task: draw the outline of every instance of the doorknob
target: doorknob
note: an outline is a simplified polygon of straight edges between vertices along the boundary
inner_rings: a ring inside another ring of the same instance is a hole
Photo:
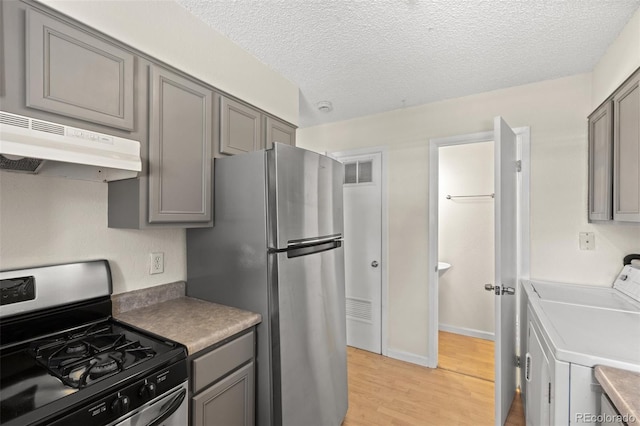
[[[491,284],[485,284],[484,286],[485,290],[489,291],[493,291],[496,295],[504,295],[502,294],[514,295],[516,290],[512,287],[508,287],[504,286],[501,288],[501,286],[497,285],[495,286]]]
[[[512,287],[507,287],[503,286],[501,295],[502,294],[514,295],[515,293],[515,289]]]
[[[378,262],[374,260],[375,261],[372,261],[371,265],[373,268],[377,268],[379,265],[379,263]]]
[[[493,291],[496,295],[500,295],[500,286],[495,286],[491,284],[485,284],[484,286],[485,290],[489,291]]]

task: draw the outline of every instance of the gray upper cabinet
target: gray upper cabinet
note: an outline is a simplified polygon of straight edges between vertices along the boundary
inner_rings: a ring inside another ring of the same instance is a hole
[[[638,69],[599,107],[589,117],[589,160],[588,217],[590,221],[604,221],[611,220],[625,222],[640,222],[640,69]]]
[[[613,144],[614,148],[614,172],[613,176],[614,184],[613,216],[615,221],[640,222],[640,69],[614,94],[613,100],[614,120]]]
[[[134,58],[133,54],[106,40],[34,10],[28,9],[26,16],[26,106],[95,123],[126,130],[134,130]]]
[[[5,28],[3,18],[3,4],[5,3],[0,1],[0,96],[4,97],[5,93],[5,87],[6,73],[4,65],[4,54],[5,34],[4,36]]]
[[[295,147],[295,135],[296,129],[293,127],[281,121],[268,116],[265,117],[266,139],[265,147],[268,149],[272,147],[274,142],[277,142],[290,145]]]
[[[221,95],[217,95],[219,102],[219,149],[221,154],[239,154],[258,150],[263,148],[263,144],[261,120],[262,116],[261,112],[242,103]]]
[[[150,70],[149,172],[149,223],[186,222],[209,222],[212,218],[212,144],[213,92],[191,80],[155,65],[151,65]]]
[[[608,220],[612,219],[612,154],[613,150],[612,139],[612,133],[613,109],[612,102],[608,101],[596,110],[589,118],[589,220],[593,221]]]

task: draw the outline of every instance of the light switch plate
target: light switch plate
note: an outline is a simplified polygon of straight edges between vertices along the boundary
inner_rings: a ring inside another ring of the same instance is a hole
[[[579,240],[580,250],[595,250],[595,234],[592,232],[580,232],[579,235]]]

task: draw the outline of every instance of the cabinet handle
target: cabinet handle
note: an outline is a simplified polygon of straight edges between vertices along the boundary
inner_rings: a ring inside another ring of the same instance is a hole
[[[531,358],[530,353],[526,353],[525,358],[525,378],[527,382],[531,382]]]

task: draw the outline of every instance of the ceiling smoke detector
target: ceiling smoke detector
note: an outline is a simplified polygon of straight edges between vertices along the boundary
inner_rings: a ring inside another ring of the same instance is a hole
[[[333,110],[333,106],[331,102],[329,101],[322,101],[317,104],[317,107],[320,112],[327,113],[331,112]]]

